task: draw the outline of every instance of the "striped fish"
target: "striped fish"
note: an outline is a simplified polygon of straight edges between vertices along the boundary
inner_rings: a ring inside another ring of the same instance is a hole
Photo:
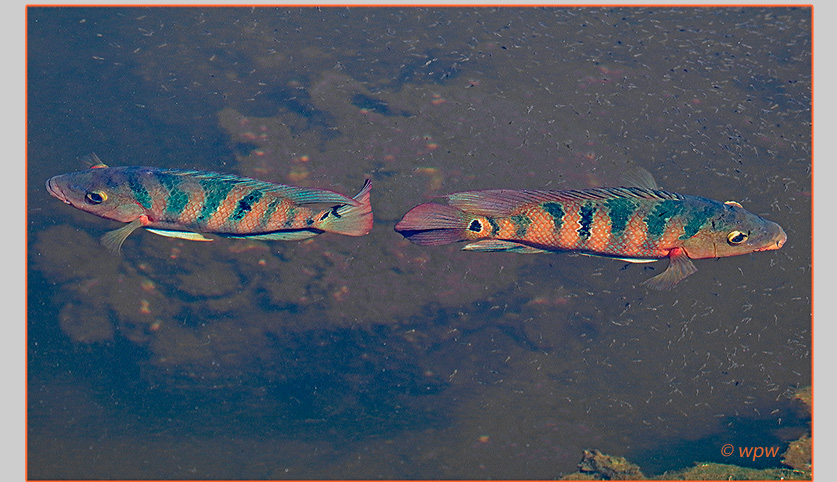
[[[395,230],[414,243],[421,245],[440,245],[461,241],[470,241],[463,249],[472,251],[530,253],[573,251],[589,255],[609,257],[631,262],[644,263],[669,258],[669,266],[664,272],[643,282],[654,289],[669,289],[697,270],[691,260],[696,259],[725,257],[781,248],[788,237],[779,225],[744,210],[739,203],[732,201],[723,203],[700,197],[679,194],[659,189],[647,172],[639,175],[646,187],[618,187],[577,190],[492,190],[461,192],[444,196],[448,204],[428,203],[414,207],[395,225]]]
[[[112,251],[119,251],[124,240],[135,230],[142,227],[155,234],[196,241],[212,241],[203,235],[209,233],[225,237],[271,240],[302,240],[326,232],[357,236],[365,235],[372,229],[373,217],[370,201],[371,182],[367,180],[359,193],[353,199],[332,191],[275,184],[248,178],[202,171],[169,169],[149,167],[111,167],[98,163],[87,170],[53,177],[45,183],[51,195],[74,207],[98,216],[128,224],[103,236],[102,243]],[[331,205],[323,208],[313,208],[311,204]]]

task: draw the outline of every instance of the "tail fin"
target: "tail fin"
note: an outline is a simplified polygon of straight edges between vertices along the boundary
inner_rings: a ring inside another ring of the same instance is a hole
[[[396,225],[395,230],[412,242],[419,245],[442,245],[464,240],[470,216],[463,211],[452,206],[434,203],[425,203],[417,206],[408,211]]]
[[[367,234],[371,231],[373,223],[373,214],[370,200],[371,182],[368,178],[361,190],[353,199],[359,204],[355,205],[344,205],[324,211],[320,218],[322,221],[316,227],[324,231],[351,236],[362,236]]]

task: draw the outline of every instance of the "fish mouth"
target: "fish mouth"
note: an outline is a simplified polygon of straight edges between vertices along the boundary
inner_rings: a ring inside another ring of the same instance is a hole
[[[47,189],[52,196],[57,198],[67,204],[71,204],[66,197],[58,185],[54,177],[47,180],[46,185]]]
[[[756,250],[756,251],[760,251],[777,250],[783,247],[783,246],[787,240],[787,236],[783,229],[779,225],[775,225],[775,230],[779,231],[772,237],[772,242],[763,247]]]
[[[787,236],[783,231],[782,234],[781,238],[776,241],[776,249],[778,249],[782,247],[785,243],[787,240]]]

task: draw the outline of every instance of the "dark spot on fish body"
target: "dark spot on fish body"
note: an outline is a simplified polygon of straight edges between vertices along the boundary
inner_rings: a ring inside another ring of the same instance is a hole
[[[261,217],[260,224],[262,226],[269,226],[272,217],[281,203],[281,199],[277,198],[272,198],[264,210],[264,212]],[[296,211],[294,208],[290,208],[288,213],[291,217],[295,217]],[[286,220],[284,224],[289,225]]]
[[[239,221],[245,217],[252,209],[252,206],[259,202],[263,195],[262,191],[258,189],[255,189],[239,200],[235,209],[228,219],[231,221]]]
[[[614,236],[618,236],[625,230],[632,215],[636,212],[638,205],[628,199],[622,198],[607,200],[605,204],[611,224],[611,232]]]
[[[228,218],[228,221],[235,222],[242,220],[247,214],[251,210],[251,206],[244,201],[239,201],[239,202],[235,209]]]
[[[298,212],[296,208],[291,207],[287,210],[286,217],[284,224],[285,227],[291,227],[293,224],[295,219]],[[276,205],[279,201],[274,200],[268,207],[268,212],[266,212],[266,216],[271,214],[276,210]]]
[[[659,237],[663,234],[670,219],[680,213],[684,209],[683,201],[677,200],[663,200],[658,202],[652,210],[644,219],[648,231],[648,235],[654,237]]]
[[[482,225],[479,220],[473,219],[475,220],[472,220],[468,227],[469,230],[473,232],[477,233],[481,232],[483,228]]]
[[[531,224],[531,220],[526,214],[520,214],[511,216],[510,220],[514,225],[516,230],[515,235],[518,238],[525,238],[528,228]]]
[[[330,209],[325,211],[320,217],[319,222],[322,222],[330,216],[328,215],[333,215],[334,217],[338,219],[342,217],[339,213],[338,208],[339,207],[335,206]]]
[[[556,233],[560,231],[563,225],[563,218],[566,213],[563,207],[560,203],[556,202],[545,202],[540,205],[552,218],[554,226],[554,230]]]
[[[579,229],[577,231],[580,238],[586,240],[591,236],[591,229],[596,209],[595,203],[587,202],[582,204],[580,211]]]
[[[704,226],[715,210],[712,206],[705,206],[702,210],[691,213],[688,217],[688,221],[684,226],[684,233],[678,238],[682,240],[691,238],[693,236]]]
[[[491,236],[495,236],[499,233],[500,227],[499,225],[494,218],[490,217],[486,217],[487,222],[488,222],[491,227],[490,237]]]

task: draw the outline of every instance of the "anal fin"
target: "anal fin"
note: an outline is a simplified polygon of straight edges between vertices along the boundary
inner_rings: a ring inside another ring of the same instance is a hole
[[[214,241],[210,238],[208,238],[196,232],[188,231],[167,230],[152,228],[146,228],[146,230],[152,233],[163,236],[168,237],[183,239],[193,241]]]
[[[633,263],[650,263],[655,262],[660,260],[657,258],[640,258],[618,257],[610,255],[606,255],[590,253],[578,253],[583,255],[593,257],[597,257],[611,259]]]
[[[307,239],[318,235],[323,232],[320,230],[313,230],[304,229],[298,230],[278,231],[267,233],[248,235],[220,235],[224,237],[241,239],[262,240],[271,240],[294,241]]]
[[[543,253],[547,250],[536,248],[523,244],[511,241],[492,239],[488,239],[468,244],[462,248],[462,250],[488,252],[511,252],[525,254]]]

